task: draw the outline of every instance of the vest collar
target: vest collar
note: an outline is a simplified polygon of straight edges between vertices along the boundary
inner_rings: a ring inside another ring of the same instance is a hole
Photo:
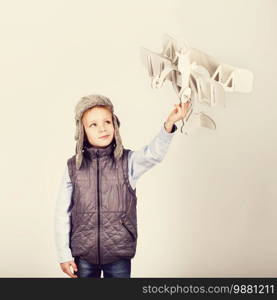
[[[110,156],[113,152],[116,145],[113,141],[111,144],[104,148],[98,148],[94,146],[86,144],[84,144],[83,149],[84,155],[85,155],[91,158],[91,159],[99,157]]]

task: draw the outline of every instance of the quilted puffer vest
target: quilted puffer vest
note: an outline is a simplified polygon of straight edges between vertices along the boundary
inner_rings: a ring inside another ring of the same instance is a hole
[[[67,161],[70,179],[73,185],[73,189],[70,209],[71,217],[70,246],[73,257],[79,256],[94,264],[104,264],[113,262],[121,258],[134,258],[136,251],[137,237],[136,194],[136,190],[131,187],[128,177],[128,149],[124,149],[122,157],[117,161],[113,158],[114,143],[105,148],[99,148],[84,146],[83,151],[83,162],[81,168],[77,171],[75,160],[75,155]]]

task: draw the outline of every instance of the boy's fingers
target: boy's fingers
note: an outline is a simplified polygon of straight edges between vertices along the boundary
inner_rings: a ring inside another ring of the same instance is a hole
[[[192,104],[191,101],[185,101],[187,102],[182,102],[174,105],[175,109],[175,113],[180,113],[186,115],[186,114],[189,110],[190,109]]]
[[[187,101],[185,104],[185,107],[184,108],[188,110],[191,106],[192,105],[191,101]]]
[[[70,263],[66,264],[65,267],[64,265],[62,269],[64,273],[66,273],[69,277],[73,278],[77,278],[77,276],[72,273],[70,267]]]
[[[189,101],[187,102],[186,102],[183,108],[183,115],[186,116],[189,111],[190,111],[192,103]]]
[[[78,271],[77,266],[75,263],[76,262],[72,262],[71,264],[75,272],[77,272]]]
[[[68,267],[65,271],[66,275],[67,274],[72,278],[77,278],[77,275],[74,275],[71,271],[69,265]]]
[[[183,102],[173,105],[176,107],[182,107],[191,105],[191,101],[185,101],[187,102]]]
[[[69,267],[70,271],[70,272],[72,275],[72,278],[77,278],[77,275],[74,274],[74,272],[77,272],[77,268],[75,263],[72,261],[70,264],[70,269]],[[72,273],[72,269],[73,269],[73,273]]]

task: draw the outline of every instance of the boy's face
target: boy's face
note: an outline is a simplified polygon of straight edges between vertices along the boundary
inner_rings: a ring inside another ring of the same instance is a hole
[[[87,138],[90,144],[97,147],[105,147],[109,145],[112,141],[114,136],[114,128],[112,120],[112,114],[106,107],[96,106],[84,112],[82,120]]]

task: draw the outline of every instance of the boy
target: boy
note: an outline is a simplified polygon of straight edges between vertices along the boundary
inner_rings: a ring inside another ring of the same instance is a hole
[[[100,278],[102,269],[105,277],[130,277],[131,269],[131,259],[135,256],[137,241],[136,192],[135,185],[138,178],[148,170],[162,160],[167,151],[174,132],[178,129],[174,123],[185,117],[189,107],[189,103],[176,104],[174,109],[169,115],[160,132],[151,143],[139,151],[132,151],[123,147],[119,131],[120,122],[114,112],[113,105],[109,99],[101,95],[90,95],[81,98],[77,104],[75,110],[76,131],[75,135],[76,145],[76,154],[67,160],[67,164],[57,200],[55,219],[55,237],[59,263],[62,270],[72,278],[83,277],[91,277]]]

